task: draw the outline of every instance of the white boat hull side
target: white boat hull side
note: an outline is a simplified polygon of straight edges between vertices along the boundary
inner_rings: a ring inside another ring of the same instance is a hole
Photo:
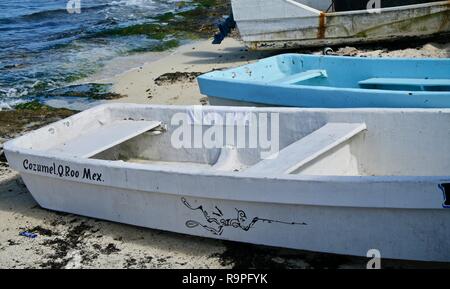
[[[252,49],[274,49],[329,45],[339,45],[357,43],[366,43],[380,41],[390,41],[410,37],[425,37],[438,34],[450,33],[450,6],[447,0],[446,1],[390,8],[383,8],[381,13],[370,13],[366,11],[354,11],[330,13],[320,13],[316,15],[312,13],[303,13],[298,16],[286,15],[279,13],[274,18],[261,18],[258,14],[249,12],[247,16],[235,17],[240,34],[245,43]],[[242,0],[233,0],[233,12],[242,8]],[[299,7],[293,7],[292,10],[303,9]],[[272,0],[276,2],[284,2],[280,0]],[[244,15],[241,11],[238,15]]]
[[[203,198],[116,188],[69,181],[28,174],[22,174],[24,181],[39,204],[44,208],[145,227],[204,237],[305,250],[361,256],[365,256],[369,249],[379,249],[383,258],[410,259],[429,261],[450,261],[449,245],[450,235],[450,214],[445,210],[362,208],[292,205]],[[213,222],[208,222],[201,211],[191,209],[200,206],[212,216],[211,212],[217,212],[216,206],[223,214],[223,219],[237,219],[237,209],[245,212],[247,219],[242,225],[248,224],[253,218],[270,219],[272,222],[258,221],[248,230],[238,227],[233,227],[232,221],[220,231],[212,232],[220,228]],[[190,228],[185,224],[189,221],[198,222],[198,226]],[[183,197],[191,208],[183,202]]]
[[[189,120],[194,127],[203,122],[206,115],[193,114],[201,107],[146,106],[127,104],[107,104],[78,114],[5,143],[4,150],[10,166],[21,174],[28,188],[41,206],[51,209],[152,228],[206,237],[315,251],[364,256],[369,249],[379,249],[384,258],[408,259],[430,261],[450,261],[450,159],[449,155],[450,129],[450,109],[431,110],[353,109],[344,110],[277,108],[202,107],[204,113],[213,111],[221,115],[228,114],[235,120],[239,114],[258,113],[278,113],[281,152],[329,123],[365,124],[366,130],[328,155],[324,155],[302,171],[290,174],[251,172],[262,160],[251,150],[238,151],[238,155],[228,152],[232,160],[238,156],[247,162],[248,167],[238,171],[217,169],[216,150],[180,150],[170,145],[175,126],[171,124],[171,118],[181,112],[191,116]],[[129,117],[146,121],[159,121],[165,124],[165,133],[143,135],[116,148],[91,158],[74,155],[74,149],[65,153],[55,153],[53,149],[87,136]],[[207,166],[182,167],[181,162],[195,163]],[[111,156],[117,153],[130,153],[128,157],[122,158]],[[148,162],[133,162],[134,156]]]

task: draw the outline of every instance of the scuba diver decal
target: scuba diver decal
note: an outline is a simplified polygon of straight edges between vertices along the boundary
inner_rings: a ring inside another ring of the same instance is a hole
[[[222,235],[224,228],[229,227],[237,229],[240,229],[244,231],[248,231],[252,228],[259,222],[272,223],[276,223],[290,225],[307,225],[306,223],[290,222],[281,221],[275,220],[256,217],[249,219],[246,214],[243,210],[236,209],[236,218],[224,218],[223,212],[215,205],[215,211],[211,211],[211,216],[207,211],[203,209],[203,206],[193,207],[189,204],[185,198],[181,198],[182,203],[191,210],[196,211],[200,211],[205,219],[205,225],[200,222],[192,220],[188,220],[185,225],[189,228],[194,228],[199,226],[210,232],[215,235]]]

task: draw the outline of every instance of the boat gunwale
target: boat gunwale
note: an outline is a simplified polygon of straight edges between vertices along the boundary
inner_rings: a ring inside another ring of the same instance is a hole
[[[184,184],[182,188],[177,186],[178,182],[173,182],[166,186],[179,188],[170,190],[161,185],[154,184],[155,188],[144,187],[136,185],[132,186],[127,182],[122,185],[118,184],[103,184],[90,180],[74,179],[37,172],[32,172],[19,169],[19,173],[62,181],[143,192],[212,199],[292,205],[335,207],[393,209],[447,210],[443,205],[444,200],[443,195],[439,188],[441,184],[450,182],[450,176],[437,176],[415,177],[411,176],[397,177],[384,177],[368,176],[364,177],[346,176],[324,176],[286,175],[281,178],[277,175],[272,177],[255,174],[243,174],[228,172],[195,172],[181,169],[173,170],[158,168],[153,169],[146,165],[131,163],[109,161],[92,159],[83,159],[60,157],[58,158],[36,154],[27,156],[33,156],[50,161],[58,160],[64,163],[81,166],[89,165],[89,169],[123,169],[125,175],[129,176],[128,170],[133,170],[137,173],[145,174],[145,179],[149,179],[149,173],[155,174],[151,177],[160,178],[164,176],[172,179],[177,178],[192,179],[195,175],[195,185],[209,183],[210,178],[218,177],[227,183],[233,180],[246,183],[260,181],[264,182],[265,186],[278,187],[278,194],[258,191],[245,189],[235,189],[231,192],[224,193],[223,189],[216,191],[192,189],[192,184]],[[396,191],[400,186],[417,187],[421,188],[408,193]],[[377,191],[372,193],[373,186],[382,186]],[[386,198],[391,198],[396,201],[392,203],[386,202]],[[318,186],[322,186],[321,193],[317,194]],[[419,196],[419,201],[408,194]],[[306,189],[302,190],[300,183],[304,185]],[[284,187],[281,193],[279,185]],[[332,186],[333,190],[326,192]],[[387,187],[395,186],[388,190]],[[295,190],[291,189],[295,185]],[[254,198],[259,195],[259,199]]]
[[[307,5],[296,1],[294,0],[283,0],[286,2],[290,4],[299,8],[301,8],[308,11],[312,13],[316,13],[318,17],[321,13],[323,13],[324,12],[320,10]]]
[[[56,159],[67,162],[71,162],[79,165],[84,164],[99,165],[112,168],[143,169],[153,172],[164,172],[171,173],[175,172],[186,173],[191,175],[200,174],[207,176],[220,176],[247,177],[271,179],[280,179],[306,181],[316,181],[320,182],[329,181],[346,183],[351,182],[363,183],[366,182],[374,183],[379,182],[400,182],[435,181],[450,180],[450,175],[446,176],[427,176],[423,175],[407,176],[362,176],[318,175],[288,174],[278,174],[271,177],[257,173],[233,172],[201,170],[200,172],[192,172],[192,169],[186,169],[178,168],[174,170],[162,166],[147,164],[141,164],[122,161],[105,160],[90,158],[84,158],[71,156],[60,153],[41,151],[19,147],[15,145],[17,141],[32,134],[38,134],[57,124],[62,124],[69,119],[78,118],[86,114],[94,114],[94,112],[115,107],[121,109],[146,108],[176,110],[187,110],[199,107],[198,105],[187,106],[175,105],[146,105],[126,103],[106,103],[78,113],[74,115],[45,126],[8,141],[3,144],[4,151],[14,153],[31,156],[52,159]],[[339,109],[331,108],[268,107],[237,107],[215,106],[206,108],[206,111],[211,110],[216,111],[219,109],[225,112],[243,111],[248,112],[268,111],[281,113],[286,112],[306,112],[310,113],[321,112],[338,112],[342,114],[348,113],[369,112],[379,113],[392,112],[412,113],[431,114],[450,113],[450,108],[343,108]]]
[[[51,182],[51,180],[68,182],[133,191],[200,198],[292,205],[364,208],[436,210],[446,209],[443,205],[443,194],[439,186],[444,183],[450,183],[450,176],[341,176],[291,175],[278,174],[269,176],[256,173],[211,171],[174,168],[155,165],[131,163],[117,161],[82,158],[19,147],[14,142],[28,135],[41,132],[58,123],[62,123],[68,119],[64,119],[10,141],[4,144],[5,153],[19,173]],[[89,179],[76,178],[28,170],[19,164],[28,158],[33,162],[42,160],[44,165],[55,163],[82,170],[86,168],[117,177],[101,182]],[[108,103],[72,116],[79,118],[96,111],[114,108],[123,109],[143,108],[177,110],[184,110],[186,106],[147,105]],[[433,114],[442,112],[450,114],[450,109],[344,109],[340,111],[355,112],[369,111],[383,113],[387,111],[420,112],[424,114]],[[274,108],[270,111],[287,112],[314,111],[321,112],[334,110],[330,109]],[[238,108],[222,107],[221,111],[267,111],[267,108]],[[235,183],[232,191],[226,184]],[[212,111],[218,107],[210,107]],[[212,184],[214,189],[210,189]]]
[[[286,88],[305,89],[326,91],[353,92],[369,92],[377,94],[380,94],[388,92],[391,94],[405,95],[415,96],[413,95],[422,96],[428,95],[435,96],[441,96],[448,95],[450,92],[440,91],[431,91],[399,90],[385,90],[379,89],[357,88],[345,88],[325,86],[302,85],[294,84],[276,84],[261,82],[255,82],[257,81],[251,83],[247,81],[239,81],[235,80],[231,81],[226,78],[215,78],[219,81],[223,81],[228,83],[239,84],[251,85],[258,86],[266,86]],[[236,98],[220,96],[219,98],[224,98],[236,100],[243,100],[239,97]],[[206,80],[211,81],[211,78]],[[426,107],[422,109],[427,109]]]
[[[282,180],[280,179],[292,180],[318,182],[326,182],[330,181],[340,183],[363,183],[367,182],[372,183],[401,182],[415,182],[432,181],[439,180],[441,183],[444,179],[450,182],[450,175],[435,176],[417,175],[406,176],[396,175],[389,176],[341,175],[317,175],[295,174],[274,174],[270,176],[257,172],[247,173],[244,171],[237,172],[233,171],[220,171],[200,169],[197,172],[192,169],[180,168],[172,169],[168,166],[155,164],[144,164],[132,162],[112,160],[106,160],[91,158],[72,157],[61,153],[54,153],[50,155],[43,151],[37,151],[30,149],[12,149],[5,146],[3,150],[13,153],[35,157],[44,158],[50,160],[58,160],[63,162],[72,163],[79,165],[87,165],[102,166],[106,168],[125,169],[143,170],[151,172],[178,173],[192,175],[217,176],[242,177],[246,178]],[[40,175],[49,176],[46,174],[42,174],[36,173]]]

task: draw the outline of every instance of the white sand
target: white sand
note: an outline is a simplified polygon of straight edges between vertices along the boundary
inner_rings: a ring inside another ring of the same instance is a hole
[[[182,81],[167,85],[156,85],[154,80],[165,73],[184,72],[207,72],[212,70],[238,66],[249,63],[268,56],[277,52],[261,52],[247,51],[240,41],[227,37],[221,45],[212,45],[210,40],[198,42],[180,47],[170,55],[144,65],[108,80],[114,83],[113,91],[128,96],[114,101],[121,102],[127,102],[143,104],[169,104],[186,105],[199,104],[205,101],[205,97],[200,94],[196,81],[186,83]],[[345,47],[336,51],[337,55],[372,57],[408,57],[412,58],[423,57],[430,57],[439,58],[450,57],[450,44],[429,43],[425,45],[412,48],[395,50],[377,49],[365,49],[359,50],[353,47]],[[318,49],[313,54],[321,54],[322,50]]]
[[[129,96],[115,101],[145,104],[170,104],[185,105],[200,104],[200,100],[204,97],[200,93],[196,81],[186,83],[181,81],[173,84],[159,86],[153,82],[158,77],[166,73],[183,72],[207,72],[214,69],[218,69],[246,64],[262,57],[270,55],[268,53],[254,52],[250,52],[238,41],[229,37],[220,45],[213,45],[210,40],[198,42],[180,47],[168,56],[154,62],[148,63],[140,67],[117,77],[112,80],[114,84],[112,91]]]
[[[13,172],[9,172],[6,178],[3,170],[0,185],[0,268],[46,268],[50,267],[77,268],[221,268],[219,257],[213,254],[221,254],[225,249],[221,242],[131,226],[81,217],[69,214],[62,214],[45,210],[39,207],[17,175]],[[51,231],[42,233],[39,229],[34,231],[39,235],[33,239],[18,235],[24,231],[38,227]]]

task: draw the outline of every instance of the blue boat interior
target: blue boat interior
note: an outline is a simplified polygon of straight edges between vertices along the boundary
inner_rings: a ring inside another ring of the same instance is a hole
[[[315,56],[295,54],[285,54],[264,59],[252,64],[224,71],[215,71],[200,77],[218,80],[226,80],[250,83],[270,85],[308,86],[361,89],[373,90],[450,92],[450,60],[445,59],[427,59],[418,61],[413,59],[356,58],[328,56]]]

